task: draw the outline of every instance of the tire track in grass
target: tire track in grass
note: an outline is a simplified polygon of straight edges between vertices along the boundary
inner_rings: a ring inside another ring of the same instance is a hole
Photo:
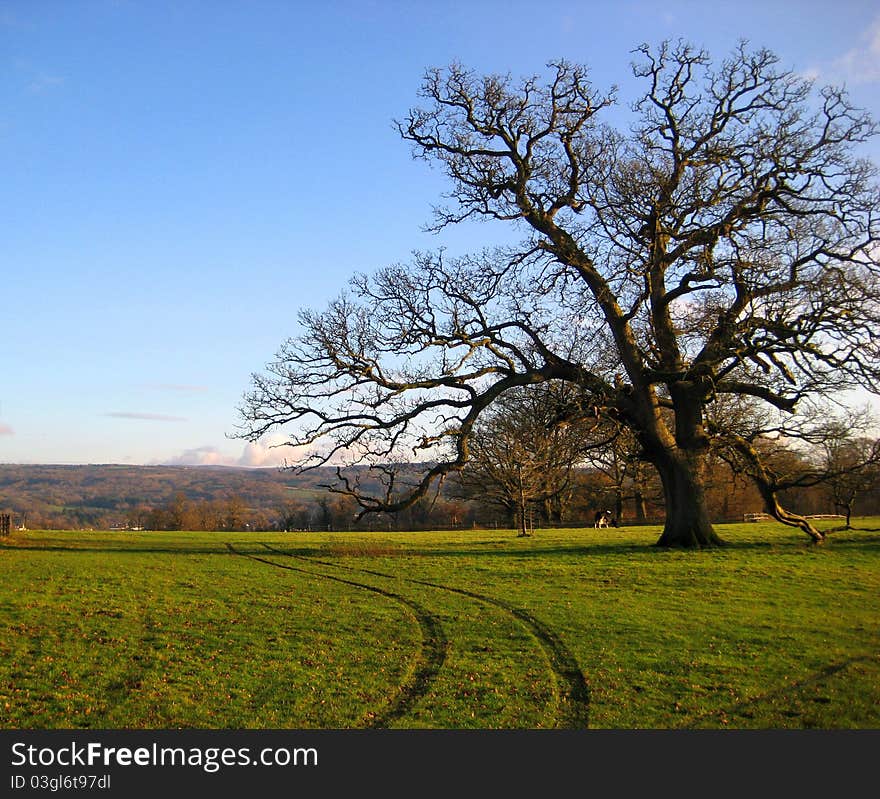
[[[314,564],[319,564],[389,579],[401,579],[408,582],[462,595],[499,608],[513,616],[528,628],[545,652],[557,685],[558,709],[556,727],[566,729],[581,729],[589,727],[590,693],[589,686],[576,658],[554,631],[534,616],[521,608],[499,599],[464,589],[423,580],[396,576],[377,571],[349,566],[283,551],[262,542],[263,547],[276,554]]]
[[[422,640],[421,649],[412,678],[402,685],[394,701],[382,711],[367,717],[366,726],[372,728],[384,728],[408,713],[415,703],[425,695],[445,661],[448,647],[448,640],[441,622],[438,618],[412,599],[377,587],[306,569],[278,563],[255,555],[237,550],[227,542],[226,546],[231,553],[274,567],[329,580],[375,593],[399,602],[411,610],[419,624]]]

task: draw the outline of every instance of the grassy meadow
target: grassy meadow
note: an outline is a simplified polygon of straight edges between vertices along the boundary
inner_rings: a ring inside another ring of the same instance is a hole
[[[797,531],[772,523],[718,526],[729,546],[713,551],[682,552],[654,549],[659,528],[542,530],[525,539],[502,529],[422,533],[302,533],[16,532],[0,544],[0,726],[9,729],[80,728],[554,728],[880,728],[880,519],[857,519],[855,531],[833,533],[825,545],[814,547]]]

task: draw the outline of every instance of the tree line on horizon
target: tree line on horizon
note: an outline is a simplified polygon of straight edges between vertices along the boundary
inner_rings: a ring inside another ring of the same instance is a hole
[[[516,460],[489,476],[486,462],[476,458],[472,469],[448,479],[436,496],[427,497],[395,514],[372,515],[357,520],[359,507],[351,497],[325,489],[331,470],[300,474],[276,470],[204,469],[196,467],[0,466],[0,510],[13,514],[14,525],[33,529],[107,529],[253,531],[304,530],[320,531],[502,528],[520,531],[552,526],[591,526],[597,510],[610,510],[620,526],[662,522],[664,514],[662,488],[652,472],[627,459],[621,443],[599,449],[592,464],[567,464],[556,449],[553,463],[538,463],[547,454],[542,444],[527,452],[528,440],[508,441],[509,452]],[[783,493],[787,504],[802,514],[880,515],[880,477],[875,469],[792,486]],[[714,459],[709,465],[706,491],[713,522],[735,522],[762,509],[760,493],[746,475],[736,473],[722,459]],[[793,478],[815,476],[818,468],[794,448],[779,447],[774,457],[779,472]],[[840,461],[846,454],[831,452]]]

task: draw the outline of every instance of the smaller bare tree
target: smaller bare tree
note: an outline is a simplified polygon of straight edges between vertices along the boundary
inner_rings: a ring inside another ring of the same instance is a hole
[[[876,485],[880,479],[880,440],[852,436],[849,429],[838,426],[833,431],[837,435],[830,436],[823,444],[821,467],[828,475],[826,482],[827,492],[836,509],[844,511],[846,529],[850,529],[854,506],[857,498]]]
[[[498,505],[514,518],[521,537],[529,535],[529,509],[537,504],[562,506],[572,496],[575,468],[583,462],[587,452],[597,445],[597,435],[601,436],[598,420],[587,421],[579,413],[574,420],[569,418],[574,404],[561,385],[549,383],[512,390],[501,396],[495,406],[486,412],[473,429],[469,444],[469,463],[460,474],[458,481],[464,496]]]

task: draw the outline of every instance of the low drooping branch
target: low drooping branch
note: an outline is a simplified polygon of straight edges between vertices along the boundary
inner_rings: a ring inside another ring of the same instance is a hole
[[[766,512],[781,523],[799,528],[809,536],[813,542],[820,543],[825,540],[825,535],[814,527],[806,517],[786,510],[779,501],[779,492],[786,486],[781,486],[772,470],[764,463],[759,453],[750,441],[740,435],[728,434],[726,438],[726,447],[719,448],[719,455],[730,464],[734,470],[746,474],[752,479],[760,494],[764,503]]]

